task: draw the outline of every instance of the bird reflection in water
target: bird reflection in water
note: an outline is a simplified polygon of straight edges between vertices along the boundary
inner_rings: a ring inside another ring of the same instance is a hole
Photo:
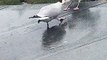
[[[42,40],[42,44],[43,48],[48,49],[52,48],[54,44],[54,47],[58,47],[56,46],[61,43],[61,41],[66,33],[65,28],[67,24],[68,23],[64,23],[64,24],[58,26],[54,26],[44,31],[46,32],[43,33]]]

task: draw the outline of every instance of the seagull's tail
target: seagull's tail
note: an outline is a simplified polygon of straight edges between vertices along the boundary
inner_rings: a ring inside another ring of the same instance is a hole
[[[29,19],[32,18],[41,18],[41,17],[37,15],[33,15],[35,16],[29,17]]]

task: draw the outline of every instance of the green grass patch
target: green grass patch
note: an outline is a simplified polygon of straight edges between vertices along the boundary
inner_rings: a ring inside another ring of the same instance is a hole
[[[0,0],[0,4],[3,5],[14,5],[21,4],[20,0]],[[33,4],[44,3],[53,3],[59,1],[57,0],[26,0],[28,4],[29,3]],[[91,1],[89,0],[82,0],[82,2],[85,1]]]
[[[14,5],[22,3],[20,1],[20,0],[0,0],[0,4],[3,5]]]
[[[20,0],[0,0],[0,4],[3,5],[14,5],[21,4]],[[26,0],[27,2],[32,4],[45,3],[53,3],[59,1],[57,0]]]
[[[30,0],[30,3],[36,4],[39,3],[53,3],[59,1],[57,0]],[[29,1],[28,2],[29,4]]]

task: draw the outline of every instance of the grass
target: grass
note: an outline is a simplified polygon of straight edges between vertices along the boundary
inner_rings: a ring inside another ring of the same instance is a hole
[[[0,4],[3,5],[12,5],[21,4],[20,0],[0,0]],[[28,3],[36,4],[39,3],[53,3],[59,1],[57,0],[27,0]]]
[[[20,0],[0,0],[0,4],[3,5],[14,5],[21,4]],[[40,3],[53,3],[59,1],[57,0],[25,0],[29,3],[35,4]],[[90,1],[88,0],[81,0],[84,1]]]
[[[57,0],[31,0],[31,3],[53,3],[59,1]]]
[[[18,0],[0,0],[0,4],[2,5],[6,5],[4,4],[9,5],[19,4],[22,3]]]

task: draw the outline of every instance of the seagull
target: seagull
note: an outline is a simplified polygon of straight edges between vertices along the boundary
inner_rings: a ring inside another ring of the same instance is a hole
[[[62,23],[62,21],[65,19],[59,19],[60,17],[58,19],[58,14],[59,15],[62,13],[63,9],[63,5],[65,4],[66,0],[59,0],[58,2],[45,6],[41,8],[38,14],[33,16],[34,17],[28,17],[31,18],[38,18],[38,23],[42,22],[46,22],[47,24],[47,28],[49,28],[49,22],[54,19],[57,19]]]
[[[77,2],[78,2],[76,7],[72,9],[75,11],[75,10],[79,10],[79,7],[81,0],[76,1],[78,0],[71,0],[71,2],[67,7],[67,8],[63,10],[66,11],[69,9],[71,8],[69,8],[72,3]]]

